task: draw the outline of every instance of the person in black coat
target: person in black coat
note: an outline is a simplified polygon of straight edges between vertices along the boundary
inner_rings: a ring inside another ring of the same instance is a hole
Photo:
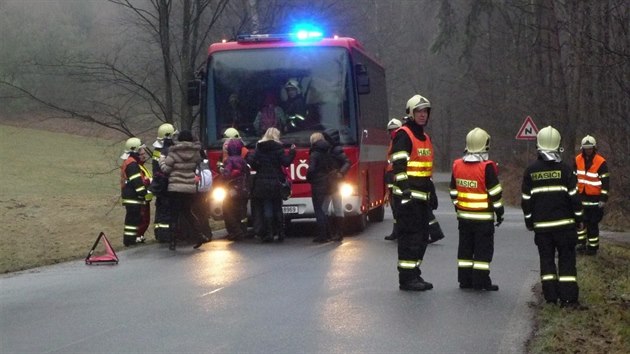
[[[330,151],[332,146],[325,140],[323,133],[315,132],[310,136],[311,148],[309,154],[309,164],[307,172],[307,180],[311,185],[313,207],[318,227],[317,235],[312,242],[324,243],[331,239],[331,230],[328,217],[330,204],[332,197],[334,180],[337,177],[330,174],[332,173],[336,174],[336,163]]]
[[[281,185],[287,178],[282,167],[288,167],[294,159],[296,153],[294,144],[286,155],[280,139],[280,131],[276,128],[271,127],[267,129],[262,139],[258,141],[254,153],[248,156],[248,162],[256,172],[252,189],[252,209],[259,212],[254,217],[265,221],[262,223],[258,222],[260,229],[256,232],[263,242],[271,242],[274,238],[274,230],[278,230],[278,240],[282,241],[285,236],[283,222]]]
[[[342,197],[339,191],[339,185],[351,167],[350,161],[347,155],[346,155],[340,142],[340,137],[339,130],[335,129],[328,129],[323,134],[325,139],[331,146],[330,153],[333,158],[335,172],[331,179],[332,200],[333,214],[330,219],[331,237],[334,241],[340,241],[344,238],[342,232],[343,230],[344,212],[342,204]]]

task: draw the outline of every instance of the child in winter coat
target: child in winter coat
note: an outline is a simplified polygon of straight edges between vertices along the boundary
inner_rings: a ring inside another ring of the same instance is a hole
[[[250,169],[242,155],[243,143],[240,139],[234,138],[227,141],[227,157],[223,164],[222,175],[226,183],[228,193],[228,197],[223,200],[223,212],[226,228],[228,233],[227,240],[238,241],[245,237],[247,231],[246,226],[242,221],[247,215],[247,203],[249,196],[248,180],[250,173]]]

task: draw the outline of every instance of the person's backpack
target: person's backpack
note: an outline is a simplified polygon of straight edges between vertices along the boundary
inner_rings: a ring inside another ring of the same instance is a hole
[[[198,163],[197,168],[195,172],[198,178],[197,187],[197,192],[206,192],[210,190],[213,182],[212,175],[207,158]]]

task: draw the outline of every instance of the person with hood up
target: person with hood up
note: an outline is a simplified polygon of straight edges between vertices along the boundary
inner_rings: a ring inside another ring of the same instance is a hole
[[[253,153],[249,155],[247,161],[256,172],[251,195],[252,199],[252,210],[259,212],[254,218],[262,218],[264,222],[255,221],[260,227],[256,232],[263,242],[272,242],[274,238],[274,230],[278,230],[278,238],[281,242],[285,236],[283,221],[281,186],[287,178],[283,168],[290,165],[296,154],[295,145],[292,145],[288,153],[286,153],[280,140],[280,132],[275,126],[267,129],[263,137],[259,140]]]
[[[234,138],[226,142],[227,157],[224,161],[221,173],[226,183],[228,196],[224,200],[222,205],[226,229],[228,233],[227,240],[238,241],[242,239],[246,236],[247,231],[246,224],[242,222],[247,216],[247,203],[249,196],[248,179],[250,174],[249,167],[241,154],[243,146],[243,142],[240,139]]]
[[[266,132],[269,128],[273,127],[282,132],[285,128],[286,124],[286,116],[282,108],[277,105],[276,97],[269,92],[265,97],[263,105],[259,112],[258,112],[253,124],[255,130],[257,134],[261,135]]]
[[[350,160],[345,153],[341,144],[339,130],[335,129],[328,129],[323,134],[325,139],[330,145],[330,154],[333,159],[333,170],[331,177],[331,185],[330,187],[332,192],[331,197],[333,213],[330,219],[331,240],[335,241],[342,241],[343,237],[344,219],[344,212],[342,204],[342,197],[340,191],[340,185],[351,166]]]
[[[168,155],[160,158],[159,162],[161,170],[169,176],[168,183],[168,191],[172,201],[172,222],[173,230],[178,231],[181,224],[181,218],[184,218],[190,226],[195,234],[196,242],[193,248],[199,248],[203,243],[211,241],[204,234],[199,220],[192,210],[193,204],[195,202],[197,190],[197,183],[195,171],[202,158],[200,154],[201,146],[199,142],[194,142],[192,133],[188,130],[184,130],[179,133],[177,142],[169,149]],[[176,250],[176,237],[172,236],[169,249]]]

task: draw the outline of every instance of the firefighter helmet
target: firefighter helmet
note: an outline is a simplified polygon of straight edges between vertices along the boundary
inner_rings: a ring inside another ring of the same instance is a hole
[[[408,100],[406,107],[406,112],[408,115],[412,115],[414,110],[417,109],[422,109],[426,108],[430,110],[431,106],[431,105],[430,101],[426,98],[418,94],[416,94]]]
[[[538,132],[537,137],[537,149],[543,151],[558,151],[560,146],[561,138],[560,132],[551,126],[546,126],[548,127],[543,128]]]
[[[297,79],[293,78],[290,78],[286,83],[284,87],[286,89],[292,88],[297,90],[297,95],[301,94],[301,91],[299,83]]]
[[[597,143],[595,138],[593,136],[587,135],[581,140],[581,148],[584,149],[596,148],[597,147]]]
[[[238,131],[234,128],[231,127],[226,129],[223,135],[224,138],[240,138],[240,135]]]
[[[166,138],[170,138],[172,139],[176,131],[173,125],[169,123],[163,123],[158,129],[158,138],[161,139]]]
[[[392,118],[387,124],[387,130],[394,130],[399,128],[402,126],[402,122],[398,119],[396,118]]]
[[[132,137],[127,140],[125,144],[125,151],[128,152],[138,152],[141,146],[143,145],[140,139],[135,137]]]
[[[484,130],[480,128],[476,127],[467,134],[466,139],[466,148],[467,152],[472,153],[479,153],[488,152],[490,145],[490,135]]]

